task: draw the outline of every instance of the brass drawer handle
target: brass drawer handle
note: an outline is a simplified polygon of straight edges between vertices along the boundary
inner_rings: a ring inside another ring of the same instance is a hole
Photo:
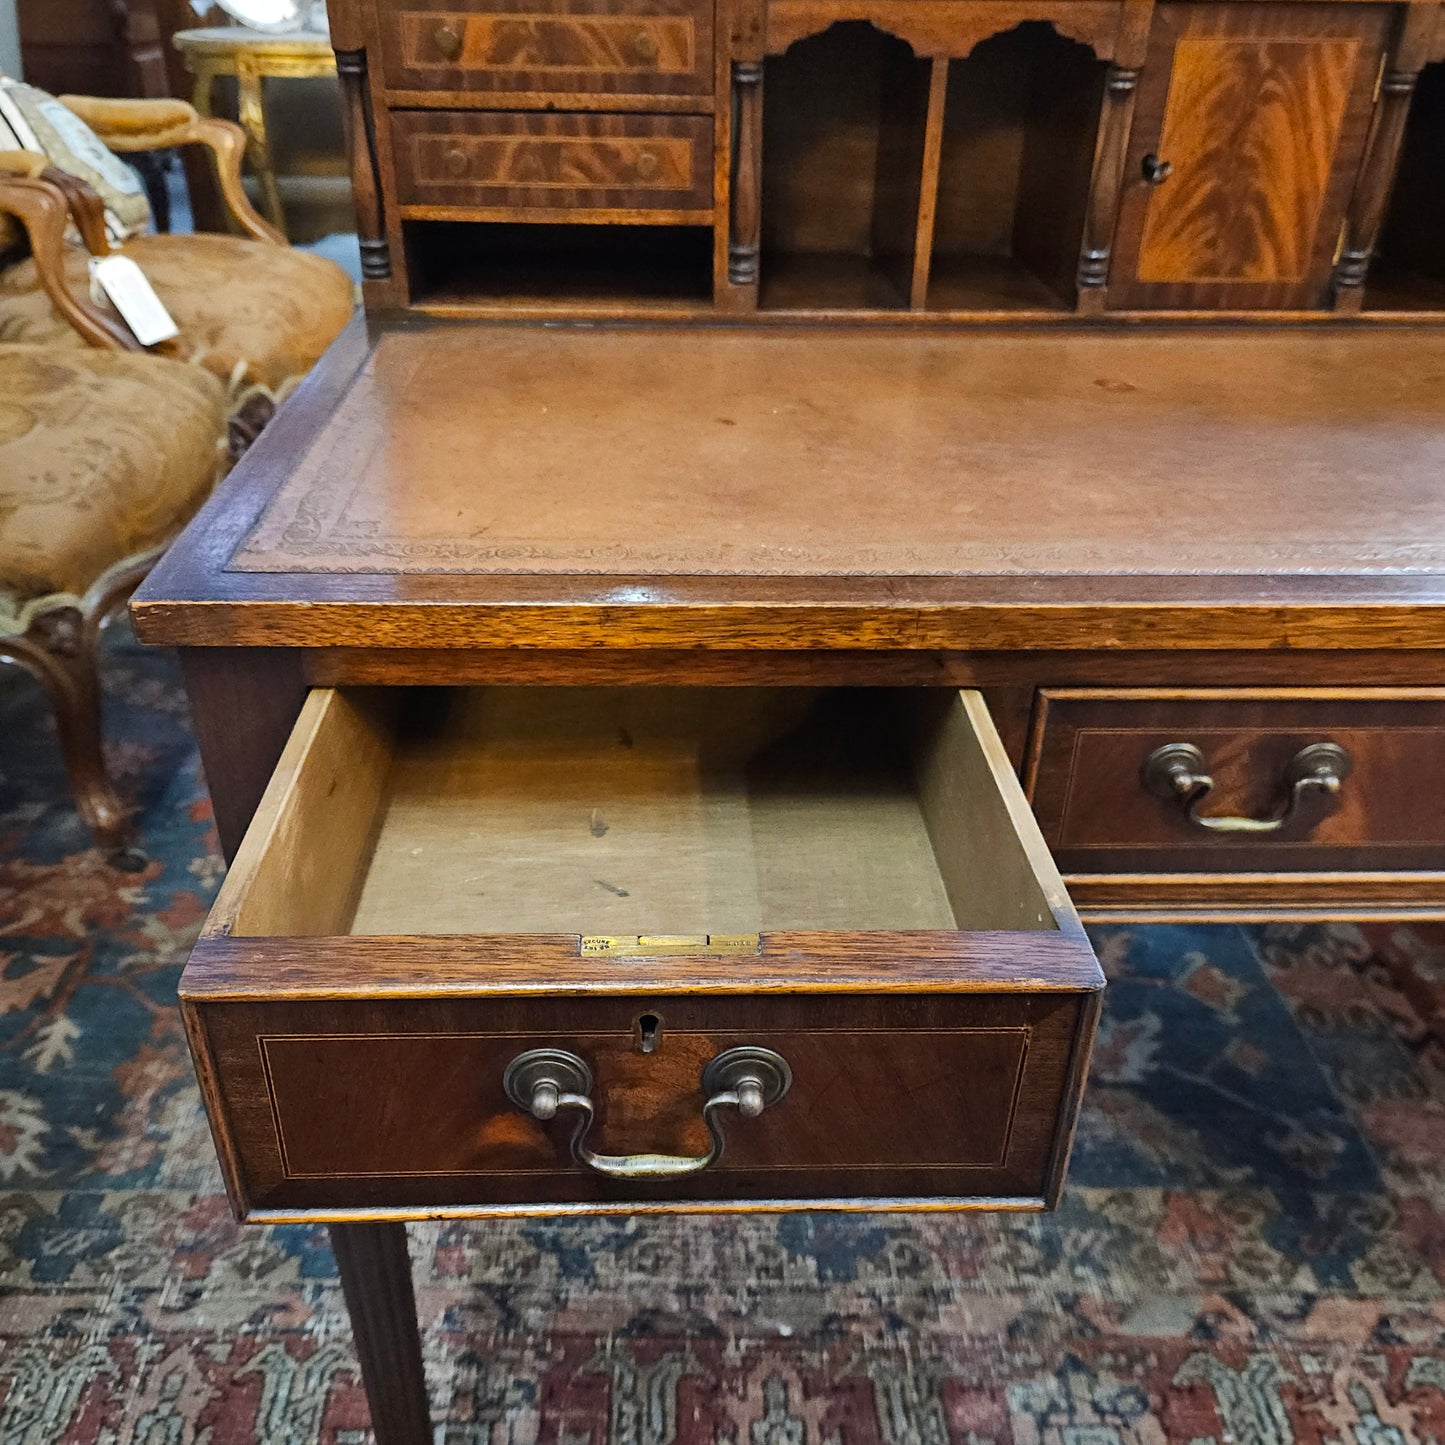
[[[432,33],[432,42],[435,49],[446,60],[456,60],[461,54],[463,47],[463,36],[459,26],[449,22],[441,22],[436,25]]]
[[[445,151],[443,158],[446,169],[454,177],[462,177],[467,173],[469,166],[469,159],[467,153],[459,147],[453,146]]]
[[[637,154],[634,164],[634,172],[637,178],[644,181],[654,180],[660,172],[661,164],[656,152],[644,150]]]
[[[544,1048],[525,1051],[510,1062],[503,1078],[508,1099],[541,1121],[551,1120],[561,1110],[577,1110],[578,1118],[571,1140],[572,1157],[580,1164],[608,1177],[661,1180],[695,1174],[721,1159],[725,1145],[719,1112],[734,1107],[743,1118],[754,1118],[784,1097],[791,1084],[791,1070],[781,1056],[767,1048],[744,1046],[727,1049],[709,1062],[702,1075],[702,1088],[707,1097],[702,1112],[712,1143],[707,1153],[698,1156],[653,1154],[607,1155],[590,1150],[585,1141],[594,1120],[591,1071],[581,1058],[565,1050]]]
[[[649,29],[636,31],[631,40],[631,52],[637,62],[647,65],[655,63],[659,57],[660,49],[657,37]]]
[[[1201,828],[1222,833],[1268,834],[1281,830],[1292,820],[1305,793],[1318,791],[1334,796],[1353,767],[1347,750],[1332,741],[1308,744],[1288,763],[1283,780],[1285,795],[1279,807],[1266,818],[1200,814],[1197,810],[1215,786],[1202,751],[1191,743],[1170,743],[1153,750],[1143,765],[1140,776],[1146,789],[1157,797],[1177,800],[1189,822]]]

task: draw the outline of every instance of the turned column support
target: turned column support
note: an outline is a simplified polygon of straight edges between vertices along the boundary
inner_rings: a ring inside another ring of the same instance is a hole
[[[1077,276],[1080,312],[1098,313],[1103,310],[1111,260],[1112,241],[1122,190],[1125,159],[1141,69],[1112,63],[1108,70]]]
[[[344,97],[343,115],[351,166],[362,275],[365,280],[388,280],[391,275],[390,253],[384,227],[374,122],[368,87],[366,51],[338,49],[336,53],[337,70]]]
[[[1380,85],[1361,166],[1347,212],[1341,252],[1333,276],[1335,310],[1351,312],[1361,310],[1364,284],[1376,249],[1399,164],[1410,106],[1420,73],[1429,56],[1438,13],[1433,5],[1415,4],[1404,14],[1398,37]]]
[[[1376,249],[1399,164],[1410,107],[1420,72],[1429,58],[1439,12],[1433,4],[1414,4],[1404,13],[1394,47],[1380,85],[1357,181],[1348,207],[1341,251],[1333,276],[1335,310],[1355,313],[1362,308],[1364,284]]]
[[[761,207],[762,90],[763,66],[760,60],[733,61],[732,68],[732,98],[734,118],[734,137],[728,258],[728,281],[733,286],[756,286],[759,274]]]

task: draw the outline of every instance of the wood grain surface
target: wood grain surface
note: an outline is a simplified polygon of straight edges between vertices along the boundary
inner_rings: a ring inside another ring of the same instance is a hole
[[[1363,154],[1374,90],[1392,19],[1387,8],[1369,5],[1244,3],[1212,4],[1159,4],[1137,100],[1109,298],[1114,307],[1324,306],[1348,198]],[[1167,178],[1151,186],[1142,174],[1150,155],[1173,167]]]
[[[397,200],[408,215],[445,209],[509,208],[555,212],[558,217],[584,210],[693,213],[685,218],[694,224],[712,214],[712,120],[703,117],[481,112],[396,111],[391,114]]]
[[[711,97],[713,86],[713,6],[705,0],[534,0],[472,0],[460,7],[451,0],[408,0],[404,5],[379,7],[385,83],[394,90],[464,91],[482,100],[490,92],[513,92],[630,95],[642,101],[655,96]]]
[[[309,698],[213,909],[207,936],[292,938],[325,935],[565,934],[837,936],[846,955],[851,933],[868,932],[864,949],[898,929],[917,936],[950,929],[1079,932],[1076,920],[979,694],[936,691],[774,689],[454,689],[444,694],[316,690]],[[525,946],[500,948],[525,966]]]
[[[596,1202],[792,1198],[975,1196],[1046,1199],[1066,1149],[1079,1083],[1074,1063],[1092,1028],[1089,994],[1051,993],[934,997],[815,996],[805,993],[788,997],[691,998],[680,995],[574,999],[188,1003],[214,1067],[218,1093],[210,1105],[224,1116],[244,1189],[242,1209],[395,1209],[423,1217],[430,1207]],[[540,1124],[506,1100],[500,1084],[506,1064],[524,1049],[546,1045],[576,1051],[592,1066],[599,1119],[594,1144],[610,1152],[701,1153],[701,1067],[721,1049],[746,1043],[777,1049],[793,1067],[790,1096],[755,1120],[727,1119],[728,1151],[719,1167],[669,1182],[609,1180],[574,1163],[567,1153],[568,1120]],[[644,1012],[662,1020],[655,1052],[638,1052],[636,1020]]]
[[[1437,869],[1445,853],[1445,814],[1438,805],[1438,789],[1445,776],[1445,690],[1338,689],[1334,690],[1045,690],[1038,707],[1026,781],[1033,806],[1053,852],[1067,873],[1315,870]],[[1140,781],[1143,762],[1155,748],[1176,741],[1198,745],[1216,785],[1200,812],[1266,818],[1283,804],[1286,766],[1301,748],[1313,742],[1333,741],[1347,749],[1353,767],[1336,796],[1308,798],[1292,821],[1277,834],[1246,836],[1210,832],[1190,823],[1174,800],[1153,797]]]

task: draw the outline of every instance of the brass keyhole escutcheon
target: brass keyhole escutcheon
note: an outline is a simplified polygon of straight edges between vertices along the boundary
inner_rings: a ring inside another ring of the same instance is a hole
[[[465,151],[457,147],[452,147],[445,152],[444,161],[446,169],[451,176],[459,178],[466,175],[469,167],[468,157]]]
[[[642,151],[637,155],[634,165],[634,174],[643,181],[651,181],[659,175],[661,168],[661,163],[656,153],[649,151]]]
[[[640,30],[633,35],[631,47],[632,54],[639,63],[652,64],[659,58],[659,44],[655,35],[650,30]]]
[[[641,1014],[636,1023],[636,1037],[639,1051],[644,1054],[651,1054],[657,1051],[661,1041],[662,1029],[662,1019],[658,1014],[651,1012]]]

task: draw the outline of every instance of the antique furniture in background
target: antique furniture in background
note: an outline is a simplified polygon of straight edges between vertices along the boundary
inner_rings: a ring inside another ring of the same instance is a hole
[[[255,237],[139,235],[113,248],[101,197],[79,177],[48,167],[45,155],[0,151],[0,338],[6,387],[0,391],[0,515],[0,658],[21,664],[42,682],[56,710],[65,760],[82,816],[100,845],[125,865],[141,856],[129,849],[123,809],[104,773],[93,646],[98,631],[208,492],[229,452],[242,450],[346,322],[352,310],[352,283],[334,264],[284,247],[249,205],[239,185],[241,136],[230,122],[202,119],[183,101],[111,101],[70,97],[66,104],[96,127],[115,150],[195,144],[214,150],[227,197]],[[103,355],[142,350],[114,310],[90,300],[86,261],[117,248],[139,260],[183,330],[159,349],[175,358]],[[73,225],[83,245],[66,240]]]
[[[141,867],[145,858],[130,847],[124,807],[108,777],[102,747],[95,643],[99,632],[206,496],[227,462],[225,394],[220,381],[198,368],[144,354],[125,330],[81,296],[62,293],[59,300],[96,350],[0,345],[0,655],[0,661],[20,665],[43,687],[54,709],[63,757],[81,817],[118,866]],[[72,216],[100,244],[104,235],[95,198],[68,193],[68,178],[45,169],[43,157],[0,153],[0,212],[21,218],[37,251],[53,255]]]
[[[54,710],[60,747],[80,816],[112,863],[127,870],[144,866],[146,856],[135,848],[126,806],[110,781],[103,752],[97,655],[97,636],[208,493],[228,457],[222,386],[206,373],[161,357],[0,345],[0,533],[0,661],[19,665],[39,682]]]
[[[1074,919],[1445,918],[1445,596],[1441,178],[1445,43],[1440,6],[1345,0],[341,0],[331,20],[348,107],[367,308],[135,599],[139,635],[179,647],[230,876],[182,980],[183,1008],[228,1190],[239,1218],[330,1224],[380,1445],[431,1439],[403,1224],[421,1218],[706,1208],[1048,1207],[1059,1190],[1097,1007],[1098,974]]]
[[[152,0],[17,0],[16,11],[21,43],[21,63],[28,82],[53,93],[162,98],[172,94],[164,45],[167,4]],[[144,182],[159,231],[169,230],[169,204],[162,156],[144,151],[132,159]]]
[[[286,228],[267,125],[264,83],[267,79],[300,79],[334,75],[337,67],[329,39],[316,33],[266,34],[238,26],[180,30],[172,40],[195,79],[192,101],[199,114],[210,117],[216,79],[224,75],[236,78],[239,121],[246,134],[246,154],[258,181],[265,210],[274,227],[284,235]]]
[[[227,383],[235,409],[261,397],[269,412],[298,382],[348,320],[354,305],[352,281],[332,261],[293,249],[251,206],[239,182],[244,139],[234,123],[200,116],[187,102],[122,100],[67,96],[62,103],[117,154],[164,147],[202,146],[214,156],[224,198],[245,236],[206,234],[133,234],[112,249],[103,227],[87,235],[88,248],[60,244],[31,245],[29,257],[0,258],[0,341],[57,346],[98,344],[97,337],[67,299],[88,294],[88,256],[117,248],[140,264],[180,328],[180,335],[157,348],[164,354],[197,362]],[[105,307],[110,326],[125,331],[116,314]],[[0,191],[0,219],[6,207]]]

